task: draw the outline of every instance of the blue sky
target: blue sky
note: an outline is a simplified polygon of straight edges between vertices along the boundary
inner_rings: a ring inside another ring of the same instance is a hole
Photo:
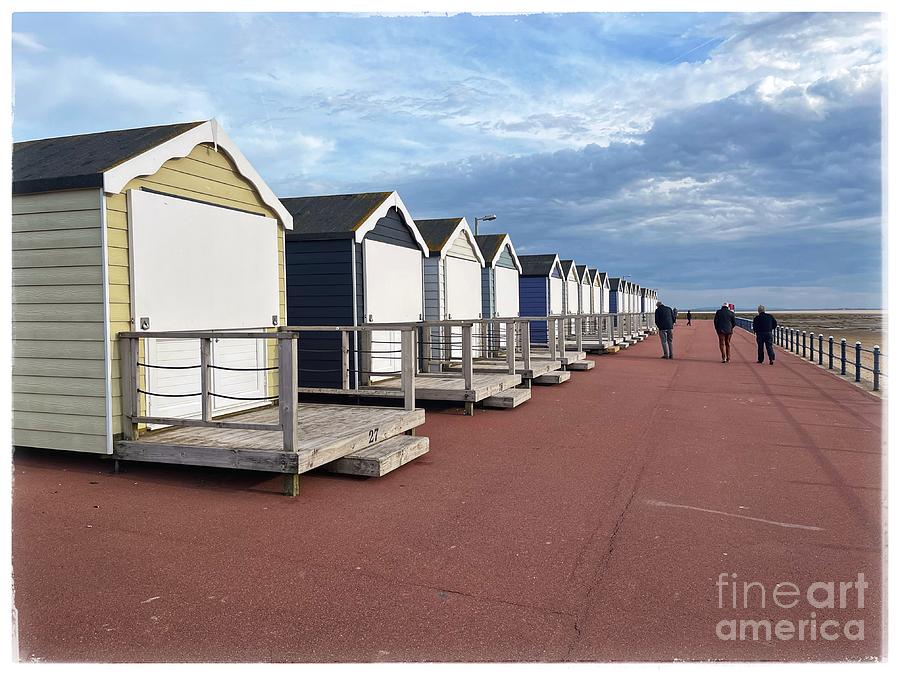
[[[422,17],[303,14],[17,14],[13,17],[14,140],[217,117],[280,197],[396,188],[416,218],[498,214],[484,231],[509,231],[520,253],[553,252],[660,289],[662,298],[681,307],[716,306],[726,299],[742,306],[796,307],[876,307],[881,305],[881,122],[882,32],[878,14],[588,14]]]

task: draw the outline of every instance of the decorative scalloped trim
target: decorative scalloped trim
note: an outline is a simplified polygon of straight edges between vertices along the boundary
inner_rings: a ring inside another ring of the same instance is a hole
[[[275,212],[286,229],[293,229],[293,218],[274,193],[263,180],[236,145],[221,128],[215,119],[211,119],[108,170],[103,175],[103,189],[106,194],[116,194],[122,191],[129,181],[137,177],[153,175],[170,159],[186,157],[198,145],[205,143],[212,143],[218,151],[222,150],[229,156],[242,176],[255,187],[264,203]]]
[[[368,232],[372,230],[380,219],[385,216],[391,208],[397,208],[403,217],[406,224],[423,253],[425,257],[429,257],[429,249],[407,208],[400,198],[397,192],[393,191],[356,229],[354,234],[356,243],[361,243]]]

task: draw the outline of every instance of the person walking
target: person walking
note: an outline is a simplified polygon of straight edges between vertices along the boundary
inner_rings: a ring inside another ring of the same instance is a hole
[[[672,309],[664,305],[661,301],[657,301],[655,313],[655,324],[658,329],[662,346],[663,354],[661,358],[673,359],[673,340],[674,314]]]
[[[673,306],[670,310],[672,314],[673,324],[677,323],[678,309],[674,307]]]
[[[768,356],[770,365],[774,365],[775,359],[775,353],[773,343],[773,334],[778,324],[776,319],[771,315],[765,312],[765,306],[759,304],[757,316],[753,320],[753,329],[756,336],[758,350],[757,351],[757,362],[761,365],[764,361],[764,347]]]
[[[719,345],[722,361],[722,363],[730,362],[730,344],[736,321],[734,313],[729,309],[728,304],[723,302],[722,307],[716,311],[714,318],[714,327],[718,336]]]
[[[691,310],[688,310],[686,316],[687,321],[687,325],[690,326],[692,325],[692,314]]]

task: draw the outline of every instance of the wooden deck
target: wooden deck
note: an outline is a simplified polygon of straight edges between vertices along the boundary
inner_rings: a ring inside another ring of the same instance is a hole
[[[585,360],[587,355],[584,350],[580,351],[575,351],[574,347],[571,349],[567,346],[565,353],[559,356],[558,361],[564,366],[572,362]],[[535,358],[535,353],[539,359],[540,358],[549,360],[549,350],[540,348],[532,349],[532,358]]]
[[[368,446],[410,430],[424,423],[426,415],[422,409],[407,411],[401,408],[366,406],[332,405],[299,403],[298,418],[300,448],[298,452],[283,452],[281,432],[190,427],[173,427],[151,432],[134,441],[118,441],[115,445],[115,459],[256,470],[289,474],[299,474],[350,454]],[[278,408],[269,407],[230,416],[228,421],[250,423],[277,423]]]
[[[614,346],[614,340],[603,340],[601,341],[596,338],[587,338],[582,341],[582,350],[586,352],[603,352],[608,348]],[[566,349],[574,351],[576,347],[576,342],[567,342]]]
[[[493,395],[521,384],[522,376],[518,374],[473,372],[472,390],[466,390],[463,375],[447,374],[418,374],[415,378],[415,392],[417,400],[456,401],[478,402]],[[397,384],[395,379],[380,382],[364,388],[367,395],[401,396],[400,392],[396,390]]]
[[[552,360],[548,357],[540,357],[532,356],[531,361],[531,369],[525,370],[524,363],[520,358],[515,363],[516,373],[520,375],[523,380],[530,380],[541,375],[562,368],[562,364],[558,359]],[[473,369],[475,373],[483,372],[507,374],[508,368],[505,359],[476,359],[473,364]]]

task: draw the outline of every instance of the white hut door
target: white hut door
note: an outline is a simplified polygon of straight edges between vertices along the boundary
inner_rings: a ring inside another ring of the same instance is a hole
[[[150,330],[166,331],[189,330],[221,330],[270,326],[279,306],[278,251],[278,226],[274,219],[174,197],[135,190],[127,192],[129,207],[129,235],[130,275],[135,323],[147,316]],[[200,345],[197,339],[165,338],[146,340],[145,363],[170,368],[145,368],[145,390],[169,396],[147,396],[147,414],[158,417],[200,417],[200,396],[171,396],[177,394],[200,394]],[[264,405],[266,396],[267,371],[213,370],[210,380],[212,392],[235,398],[213,397],[213,413],[219,413]],[[228,368],[266,368],[265,341],[222,339],[212,346],[212,364]]]
[[[400,323],[420,321],[423,315],[423,287],[422,254],[419,249],[411,249],[382,242],[365,239],[363,246],[366,323]],[[371,373],[385,373],[384,377],[372,376],[373,381],[394,377],[400,372],[402,364],[401,353],[400,330],[372,331]]]
[[[495,272],[495,307],[497,315],[502,318],[515,317],[519,316],[519,274],[517,269],[502,267],[496,267]],[[504,348],[506,344],[506,327],[504,323],[500,329],[500,343]]]
[[[550,277],[550,301],[549,314],[563,314],[563,280],[555,277]]]
[[[453,320],[478,319],[482,310],[481,297],[481,264],[477,261],[448,256],[445,261],[446,277],[445,290],[447,313],[447,318]],[[452,327],[451,332],[451,358],[458,359],[462,357],[462,327]],[[478,345],[472,345],[477,349]]]

